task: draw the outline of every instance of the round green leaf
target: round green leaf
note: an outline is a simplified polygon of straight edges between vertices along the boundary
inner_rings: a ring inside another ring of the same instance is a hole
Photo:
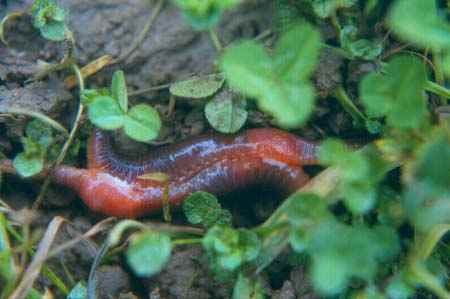
[[[170,237],[164,234],[156,232],[145,232],[134,236],[132,239],[126,254],[128,263],[137,275],[142,276],[150,276],[159,272],[170,258],[171,248],[171,242]]]
[[[348,275],[348,265],[344,262],[337,252],[330,251],[325,254],[321,254],[320,256],[315,256],[312,269],[312,278],[314,286],[320,293],[328,295],[333,295],[339,293],[344,288],[345,288],[349,278]]]
[[[294,198],[286,208],[289,223],[295,227],[309,227],[326,219],[331,217],[327,206],[323,200],[317,195],[312,193],[297,193],[291,196]]]
[[[224,82],[224,78],[220,75],[208,75],[210,76],[199,77],[195,77],[191,79],[184,81],[174,83],[170,87],[170,93],[176,96],[186,98],[192,98],[197,99],[206,98],[213,95],[215,93],[221,88]]]
[[[36,142],[45,149],[49,147],[53,140],[53,133],[51,127],[46,123],[38,119],[34,119],[27,124],[26,129],[26,135],[31,139]]]
[[[161,127],[161,121],[158,113],[155,109],[148,105],[144,104],[140,104],[131,108],[125,118],[124,125],[124,130],[127,135],[131,138],[138,141],[145,142],[155,139],[158,135]]]
[[[444,16],[439,16],[437,5],[437,1],[411,0],[398,0],[392,5],[387,20],[390,27],[394,32],[407,41],[411,42],[424,48],[430,48],[438,51],[444,49],[449,49],[450,45],[450,25]],[[415,83],[411,82],[411,86]],[[445,14],[443,9],[443,14]]]
[[[112,98],[108,96],[100,96],[95,98],[89,106],[88,116],[91,121],[97,126],[103,129],[109,130],[118,129],[124,125],[124,113],[120,108],[117,102]]]
[[[60,41],[64,40],[65,36],[66,27],[64,22],[58,21],[50,21],[42,27],[41,26],[40,31],[43,37],[49,40],[54,41]]]
[[[20,153],[14,158],[13,163],[13,164],[15,168],[21,176],[26,177],[30,177],[40,172],[43,168],[44,163],[44,159],[42,155],[31,156],[27,155],[24,153]]]
[[[246,103],[245,99],[241,99],[233,98],[233,94],[230,92],[224,92],[217,96],[212,100],[208,102],[205,106],[205,115],[208,121],[214,129],[222,133],[234,133],[238,131],[244,124],[247,118],[248,114],[246,108]]]
[[[427,113],[426,102],[423,91],[427,80],[427,75],[425,67],[423,63],[420,59],[410,56],[397,56],[390,60],[384,70],[384,74],[372,72],[365,77],[361,82],[359,87],[360,89],[361,100],[365,107],[369,117],[377,117],[386,116],[387,124],[393,127],[401,129],[417,128]]]
[[[189,222],[193,224],[202,224],[207,227],[211,226],[218,220],[221,215],[221,207],[216,197],[210,193],[204,192],[199,191],[192,194],[183,202],[183,210]]]

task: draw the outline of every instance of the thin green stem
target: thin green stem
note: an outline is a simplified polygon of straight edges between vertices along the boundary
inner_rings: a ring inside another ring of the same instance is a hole
[[[445,83],[444,73],[442,63],[442,54],[439,52],[434,52],[432,56],[432,59],[434,68],[434,74],[436,82],[441,85]],[[439,94],[440,101],[442,105],[445,105],[446,103],[444,96]]]
[[[415,241],[415,245],[414,250],[412,254],[411,260],[426,260],[431,254],[442,238],[450,229],[450,224],[437,224],[424,236],[422,236]]]
[[[435,94],[439,96],[441,100],[441,104],[444,105],[446,105],[447,100],[445,99],[450,99],[450,90],[436,83],[431,81],[427,81],[425,86],[425,90]]]
[[[358,124],[362,126],[364,125],[367,119],[364,115],[356,106],[351,100],[342,86],[340,86],[335,90],[334,95],[335,97],[339,102],[346,112],[350,114],[354,121]]]
[[[441,85],[444,81],[444,74],[442,64],[442,54],[438,52],[434,52],[432,56],[432,59],[434,67],[434,73],[436,81],[437,82]]]
[[[341,34],[341,30],[342,30],[338,20],[336,12],[334,12],[331,16],[331,22],[336,31],[338,41],[340,38]]]
[[[39,194],[36,200],[33,205],[33,209],[38,209],[44,198],[46,192],[51,181],[51,175],[54,169],[62,163],[66,155],[68,150],[74,139],[79,126],[81,122],[81,118],[84,110],[84,107],[80,100],[79,104],[77,114],[73,125],[68,138],[63,146],[63,147],[56,160],[50,168],[49,173],[50,174],[45,180],[42,186]],[[77,78],[79,87],[79,94],[81,95],[84,91],[84,80],[81,73],[80,69],[77,65],[73,64],[72,68]]]
[[[157,91],[169,88],[172,84],[173,83],[167,83],[169,84],[164,84],[150,87],[137,90],[128,93],[128,97],[140,95],[145,93],[153,91]]]
[[[413,275],[415,280],[426,288],[435,293],[439,298],[446,299],[450,299],[450,294],[440,283],[438,279],[425,268],[423,264],[415,262],[412,263],[409,268]]]
[[[202,239],[200,238],[196,238],[194,239],[181,239],[173,240],[172,243],[173,246],[181,245],[194,244],[198,244],[202,243]]]
[[[219,53],[223,51],[223,47],[216,32],[214,28],[210,28],[209,31],[209,35],[213,44],[215,48]]]
[[[43,275],[53,283],[63,294],[63,295],[67,296],[69,293],[69,289],[59,277],[58,275],[45,265],[43,265],[42,269]]]
[[[58,131],[59,131],[65,135],[68,136],[68,132],[64,127],[54,120],[43,114],[39,112],[29,110],[21,108],[15,107],[11,107],[7,108],[2,108],[0,109],[0,113],[10,114],[25,115],[30,116],[36,118],[45,123],[49,125]]]
[[[132,45],[122,54],[116,59],[111,62],[111,64],[116,64],[121,62],[130,56],[134,51],[140,47],[144,40],[147,34],[150,30],[156,19],[160,13],[165,3],[165,0],[159,0],[156,4],[147,22],[142,30],[134,41]]]

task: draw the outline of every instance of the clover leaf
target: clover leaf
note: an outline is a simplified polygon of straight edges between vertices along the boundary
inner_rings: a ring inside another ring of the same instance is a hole
[[[244,95],[255,99],[260,109],[274,116],[275,122],[283,128],[297,128],[305,122],[312,110],[314,99],[314,92],[311,83],[307,80],[315,66],[318,56],[318,51],[320,47],[320,35],[315,29],[306,24],[291,27],[280,39],[275,49],[275,53],[272,57],[257,43],[248,41],[227,49],[224,54],[221,61],[221,67],[230,86]]]

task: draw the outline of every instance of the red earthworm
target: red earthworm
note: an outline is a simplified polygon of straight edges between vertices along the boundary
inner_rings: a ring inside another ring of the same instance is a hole
[[[239,188],[254,184],[270,184],[281,188],[289,194],[308,182],[309,177],[302,171],[302,166],[317,164],[316,154],[318,148],[315,144],[307,142],[292,134],[273,128],[247,130],[237,135],[228,135],[210,134],[188,139],[176,144],[153,149],[147,159],[137,162],[132,162],[122,158],[112,148],[111,136],[95,128],[90,139],[88,149],[88,165],[86,169],[63,166],[58,167],[52,175],[57,183],[67,186],[76,191],[90,209],[108,215],[122,217],[138,217],[161,209],[164,183],[142,178],[144,174],[159,172],[168,175],[169,201],[172,206],[179,206],[190,193],[201,190],[220,195]]]

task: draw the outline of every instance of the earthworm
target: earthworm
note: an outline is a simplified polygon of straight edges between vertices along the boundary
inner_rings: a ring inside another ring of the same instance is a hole
[[[114,149],[111,135],[95,128],[88,144],[87,170],[68,166],[61,166],[55,169],[52,175],[55,181],[76,191],[81,198],[91,210],[112,216],[132,218],[158,211],[162,208],[164,187],[168,188],[169,203],[174,206],[179,206],[188,195],[196,191],[205,191],[219,196],[233,190],[256,184],[269,184],[277,187],[289,194],[305,184],[309,178],[303,171],[302,166],[318,164],[316,157],[318,146],[287,132],[272,128],[248,129],[237,135],[208,134],[187,139],[178,143],[153,149],[146,158],[139,161],[133,161],[122,158]],[[144,178],[143,174],[164,173],[168,180],[167,182]]]

